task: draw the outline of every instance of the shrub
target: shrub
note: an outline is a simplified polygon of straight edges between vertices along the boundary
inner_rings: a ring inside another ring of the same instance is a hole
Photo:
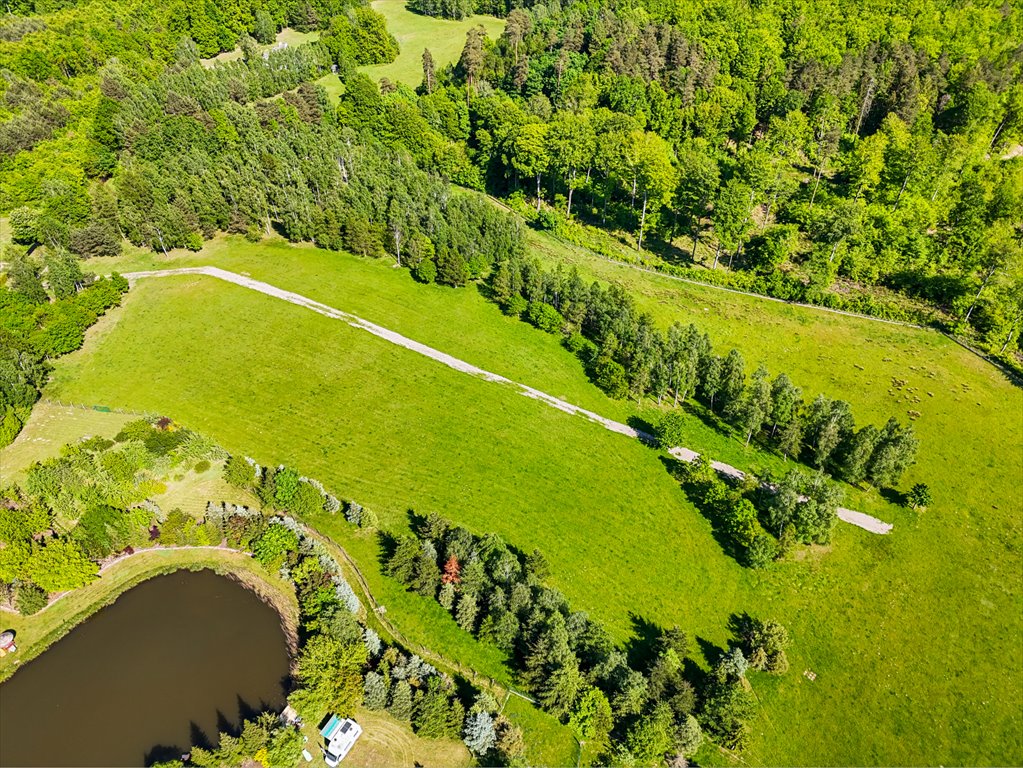
[[[932,498],[929,488],[926,484],[920,483],[916,483],[906,496],[906,502],[908,506],[917,511],[924,511],[931,504]]]
[[[298,549],[298,537],[296,533],[280,523],[273,523],[265,529],[259,539],[254,542],[252,549],[254,557],[263,565],[272,570],[276,570],[283,563],[287,553]]]
[[[436,279],[437,275],[437,269],[436,264],[433,259],[428,258],[424,258],[412,268],[411,272],[413,277],[418,281],[425,284],[433,283]]]
[[[18,587],[16,599],[16,606],[20,614],[27,616],[34,614],[46,606],[48,602],[48,596],[47,592],[37,585],[29,581],[25,581]]]
[[[515,294],[509,298],[502,308],[503,312],[508,316],[517,317],[527,310],[528,303],[522,296]]]
[[[346,520],[350,523],[357,526],[361,524],[363,509],[361,505],[354,501],[350,501],[347,505],[345,511]]]
[[[198,473],[202,473],[208,471],[211,466],[210,462],[207,460],[201,460],[195,464],[194,468],[194,472]]]
[[[530,302],[527,306],[527,320],[539,329],[551,334],[558,333],[564,325],[564,319],[560,313],[552,306],[543,302]]]
[[[669,449],[683,444],[685,440],[686,419],[681,409],[673,409],[663,414],[657,427],[656,434],[660,448]]]

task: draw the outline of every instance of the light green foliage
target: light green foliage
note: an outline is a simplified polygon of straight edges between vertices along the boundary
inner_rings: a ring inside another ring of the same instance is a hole
[[[597,688],[587,688],[576,701],[569,719],[569,723],[580,739],[599,743],[603,743],[607,738],[613,725],[612,712],[605,694]]]
[[[342,717],[350,716],[362,701],[363,693],[362,669],[367,660],[367,650],[361,641],[347,643],[324,635],[317,635],[308,641],[299,660],[296,672],[298,688],[290,697],[292,704],[307,717],[316,718],[323,712],[333,712]]]
[[[201,768],[211,768],[263,761],[269,766],[290,766],[298,764],[303,746],[301,732],[294,727],[283,725],[273,713],[267,712],[260,715],[254,720],[245,721],[239,736],[221,732],[218,746],[212,750],[193,745],[189,759],[190,763]]]
[[[169,546],[207,546],[215,543],[216,533],[212,526],[199,523],[195,518],[179,509],[173,509],[167,515],[166,519],[160,526],[160,532],[159,539],[160,543]]]
[[[660,765],[666,755],[672,750],[674,742],[674,726],[671,710],[664,704],[656,706],[653,712],[638,719],[626,734],[625,745],[638,766]]]
[[[274,490],[273,503],[279,510],[288,510],[299,489],[300,483],[298,474],[295,470],[285,467],[275,471],[273,475]]]
[[[678,446],[684,446],[687,441],[687,434],[688,420],[683,412],[673,408],[663,413],[657,428],[657,437],[660,447],[667,449]]]
[[[255,472],[254,468],[240,455],[234,454],[229,457],[225,463],[224,468],[224,478],[226,482],[235,487],[243,489],[248,489],[253,487],[256,481]]]
[[[33,546],[31,557],[25,566],[25,576],[48,592],[64,591],[82,586],[96,578],[98,569],[95,563],[90,560],[76,543],[66,538],[51,538],[41,545]]]
[[[272,571],[280,567],[289,552],[294,552],[298,547],[298,538],[295,532],[279,523],[271,523],[263,532],[257,540],[252,543],[253,556],[262,564]]]
[[[553,307],[543,302],[530,302],[527,308],[526,319],[538,328],[548,333],[559,333],[564,324],[564,319],[560,313]]]
[[[387,31],[384,17],[367,7],[356,7],[348,14],[338,14],[331,19],[329,28],[324,32],[320,39],[321,44],[325,46],[337,64],[344,68],[363,65],[388,63],[394,61],[399,52],[398,43]]]

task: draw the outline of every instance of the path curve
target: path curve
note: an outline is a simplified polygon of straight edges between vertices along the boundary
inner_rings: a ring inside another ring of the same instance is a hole
[[[458,371],[491,382],[511,387],[519,393],[569,414],[581,416],[611,431],[649,443],[656,441],[651,434],[610,419],[541,391],[486,370],[364,319],[301,295],[264,282],[216,267],[205,266],[172,269],[132,272],[123,275],[131,284],[143,278],[195,275],[213,277],[311,310],[325,316],[342,321],[354,328],[366,331],[386,341],[422,355]],[[839,508],[836,515],[843,521],[877,534],[888,534],[893,526],[861,512]],[[746,476],[742,471],[721,462],[711,462],[712,467],[722,474],[738,480]],[[684,461],[693,461],[699,454],[686,448],[679,447],[671,450],[672,455]]]

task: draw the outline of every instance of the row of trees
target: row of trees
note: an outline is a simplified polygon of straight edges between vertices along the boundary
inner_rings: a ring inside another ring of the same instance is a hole
[[[749,375],[743,355],[735,348],[723,356],[714,353],[708,336],[693,325],[673,324],[664,334],[649,315],[640,313],[630,295],[618,285],[585,284],[577,272],[544,271],[536,260],[512,259],[500,262],[489,279],[490,295],[508,314],[520,316],[546,332],[564,335],[566,345],[585,362],[594,381],[613,397],[649,397],[677,408],[695,400],[736,430],[747,446],[754,438],[794,459],[804,460],[855,485],[867,479],[876,485],[895,486],[905,469],[914,462],[918,443],[910,426],[902,426],[892,417],[881,430],[869,424],[857,429],[849,403],[820,395],[807,404],[800,389],[783,373],[772,379],[763,365]],[[684,444],[685,420],[681,413],[667,414],[660,426],[660,441],[667,448]]]
[[[0,447],[8,445],[18,434],[49,375],[51,360],[81,347],[86,330],[108,309],[119,304],[128,287],[127,281],[117,275],[100,279],[82,272],[77,259],[61,250],[49,251],[42,261],[29,257],[9,247],[4,254],[8,260],[6,285],[0,285]]]
[[[241,456],[232,456],[225,462],[224,477],[228,484],[256,492],[266,509],[286,513],[270,519],[257,511],[230,505],[208,505],[206,519],[216,521],[229,545],[249,550],[268,570],[279,570],[296,584],[301,612],[304,645],[297,664],[296,689],[288,700],[310,719],[319,719],[326,711],[349,716],[359,704],[374,710],[384,710],[425,738],[461,739],[482,763],[497,765],[522,764],[524,744],[521,730],[500,714],[497,702],[487,692],[471,692],[467,701],[452,679],[419,657],[383,643],[373,631],[359,627],[355,617],[361,608],[353,591],[340,576],[340,568],[320,543],[309,537],[291,515],[303,517],[319,513],[342,514],[351,524],[370,529],[376,526],[375,514],[354,501],[341,502],[318,483],[286,467],[264,468]]]
[[[783,657],[788,635],[772,623],[750,622],[745,653],[739,646],[726,653],[712,681],[698,691],[684,672],[689,640],[678,627],[663,633],[651,658],[636,667],[612,640],[606,630],[581,612],[573,612],[562,594],[545,583],[551,567],[539,549],[524,557],[493,534],[478,536],[433,514],[419,523],[413,535],[398,538],[387,561],[387,572],[409,589],[439,602],[464,630],[502,649],[518,672],[522,682],[543,708],[571,725],[580,739],[601,744],[605,761],[624,764],[652,764],[667,758],[685,758],[699,749],[705,730],[729,748],[739,748],[745,740],[748,720],[755,710],[745,675],[748,655],[756,668],[780,673],[788,666]]]

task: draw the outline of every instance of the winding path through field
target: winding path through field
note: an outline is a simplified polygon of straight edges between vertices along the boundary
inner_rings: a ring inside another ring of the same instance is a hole
[[[653,436],[538,390],[485,370],[352,314],[334,308],[299,294],[282,289],[267,283],[212,266],[124,273],[123,277],[133,282],[143,278],[194,275],[214,277],[311,310],[325,316],[342,321],[355,328],[366,331],[389,342],[432,359],[460,372],[475,376],[489,382],[510,386],[521,394],[573,415],[580,415],[611,431],[649,443],[654,441]],[[893,526],[863,513],[839,507],[837,514],[840,519],[874,533],[887,534]],[[742,471],[721,462],[712,462],[712,467],[722,474],[738,479],[746,476]],[[688,449],[679,447],[670,451],[675,457],[685,461],[693,461],[699,454]]]

